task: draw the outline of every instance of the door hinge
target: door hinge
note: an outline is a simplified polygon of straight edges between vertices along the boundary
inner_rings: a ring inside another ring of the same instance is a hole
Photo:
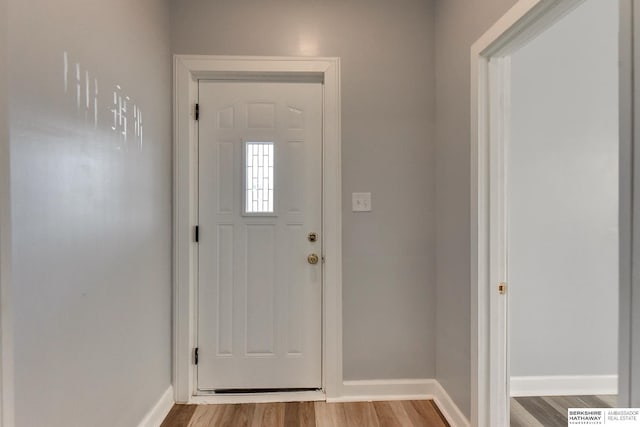
[[[199,350],[200,349],[196,348],[194,350],[194,364],[197,365],[198,365],[199,359]]]
[[[197,121],[199,120],[200,112],[200,108],[198,103],[196,103],[195,106],[195,120]]]
[[[197,244],[199,241],[199,226],[196,225],[194,228],[194,239]]]
[[[499,294],[504,295],[502,294],[506,294],[507,289],[507,285],[505,282],[501,282],[500,284],[499,282],[498,288]]]

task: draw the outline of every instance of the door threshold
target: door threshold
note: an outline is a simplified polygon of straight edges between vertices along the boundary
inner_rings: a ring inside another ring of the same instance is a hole
[[[188,403],[191,404],[231,404],[254,403],[298,402],[309,401],[326,401],[326,396],[325,392],[321,390],[303,391],[280,391],[271,392],[233,393],[214,394],[200,391],[200,394],[191,396]]]
[[[217,395],[224,394],[228,395],[233,394],[256,394],[279,393],[305,392],[307,391],[320,391],[320,388],[247,388],[243,389],[235,388],[228,388],[226,389],[217,389],[213,390],[213,394]]]

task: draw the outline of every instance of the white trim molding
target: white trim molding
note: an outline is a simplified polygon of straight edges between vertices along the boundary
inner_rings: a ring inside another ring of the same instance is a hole
[[[436,381],[432,379],[386,379],[384,380],[352,380],[343,382],[343,392],[342,396],[335,398],[327,398],[327,402],[351,402],[374,401],[407,400],[422,400],[431,399],[433,396],[434,385]]]
[[[323,389],[327,397],[341,396],[342,383],[342,218],[340,80],[340,58],[274,57],[211,56],[194,56],[176,55],[174,59],[174,314],[174,375],[175,401],[188,403],[198,394],[193,359],[193,350],[197,341],[196,332],[197,246],[193,240],[193,229],[197,220],[197,125],[194,119],[194,106],[198,99],[198,80],[237,79],[285,80],[298,81],[313,78],[323,82],[323,284]]]
[[[175,403],[173,398],[174,392],[172,386],[169,386],[152,408],[149,411],[138,425],[138,427],[160,427],[166,417]]]
[[[343,381],[343,395],[335,398],[327,398],[327,402],[351,402],[405,400],[434,400],[440,411],[452,427],[469,427],[470,423],[436,379],[385,379],[383,380],[365,380]]]
[[[511,377],[510,382],[511,397],[544,396],[564,396],[587,395],[616,395],[618,391],[618,375],[596,375],[562,376],[557,375],[555,376],[529,376]]]
[[[638,139],[640,124],[640,107],[638,102],[640,96],[640,8],[635,0],[621,0],[620,25],[620,201],[620,278],[621,284],[619,296],[620,305],[619,324],[620,349],[619,356],[619,382],[618,407],[640,407],[640,325],[640,174],[637,170],[640,166],[640,143]]]
[[[619,247],[619,275],[620,279],[619,302],[619,345],[618,364],[620,372],[618,384],[618,406],[631,407],[632,337],[631,322],[624,321],[631,318],[633,310],[632,285],[634,276],[633,265],[633,254],[639,254],[634,248],[634,189],[637,193],[638,188],[634,186],[631,179],[620,179],[619,198],[620,202],[619,223],[620,236]],[[635,52],[639,47],[634,40],[634,31],[639,32],[636,37],[640,36],[640,31],[634,30],[634,20],[637,13],[633,0],[621,0],[620,27],[620,44],[619,48],[620,56],[620,119],[620,135],[619,158],[620,177],[633,176],[634,160],[634,154],[638,156],[638,151],[634,149],[635,126],[634,107],[634,99],[638,90],[637,79],[634,75]],[[628,375],[622,375],[625,370]]]
[[[10,185],[10,150],[8,78],[8,67],[4,66],[0,68],[0,427],[12,427],[14,423],[14,353],[12,318],[12,297],[10,280],[11,252],[11,208]],[[8,1],[0,0],[0,62],[7,64],[8,48],[8,32],[7,17]]]
[[[436,404],[444,416],[452,427],[470,427],[470,423],[469,420],[462,412],[439,382],[435,381],[435,389],[433,394],[433,398]]]

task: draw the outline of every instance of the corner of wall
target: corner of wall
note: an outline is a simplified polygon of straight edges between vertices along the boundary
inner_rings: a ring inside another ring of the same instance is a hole
[[[162,423],[174,405],[173,387],[169,386],[152,408],[151,408],[138,425],[138,427],[159,427]]]

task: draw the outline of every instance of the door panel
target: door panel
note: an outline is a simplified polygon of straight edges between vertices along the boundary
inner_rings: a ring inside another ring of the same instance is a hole
[[[322,85],[311,83],[269,83],[200,81],[199,86],[200,117],[199,124],[199,217],[200,233],[199,256],[198,329],[199,360],[197,377],[199,390],[282,388],[321,388],[321,335],[322,265],[308,263],[307,256],[312,253],[322,255],[321,223],[322,157]],[[310,232],[318,233],[319,239],[312,243],[307,237]]]

